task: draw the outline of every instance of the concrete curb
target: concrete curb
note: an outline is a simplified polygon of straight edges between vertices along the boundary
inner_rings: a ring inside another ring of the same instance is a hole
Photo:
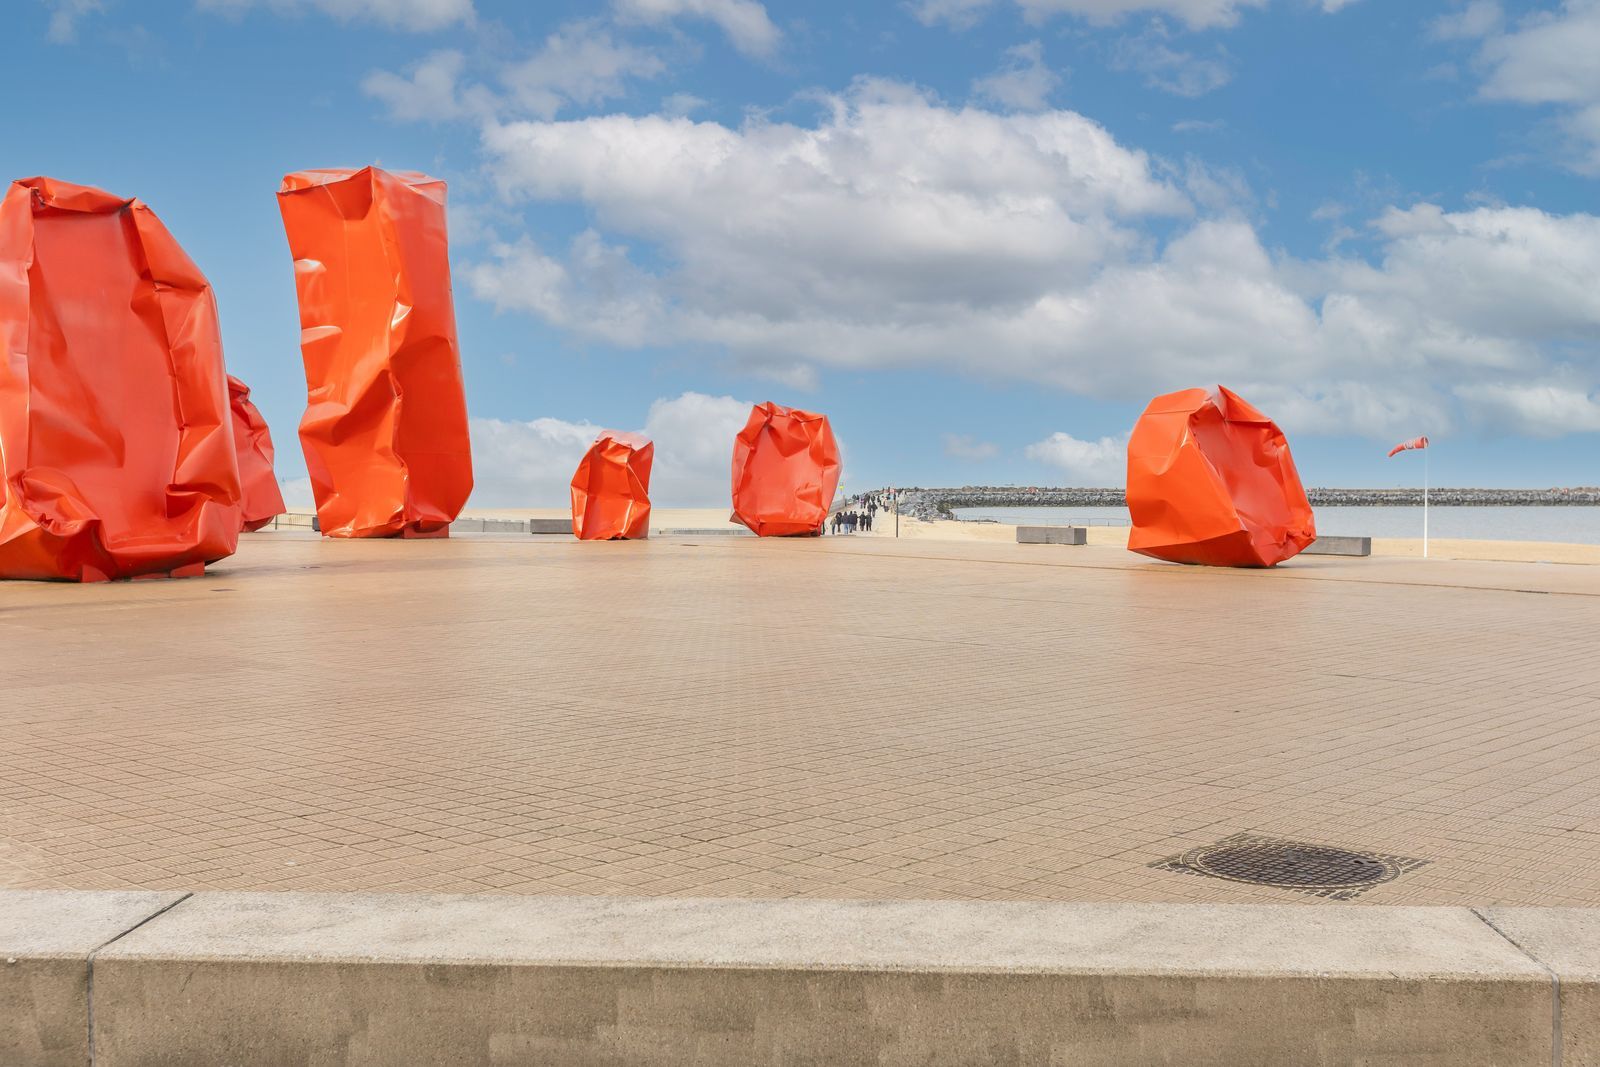
[[[86,1063],[98,1066],[303,1063],[739,1065],[796,1062],[908,1064],[1337,1064],[1355,1062],[1464,1065],[1592,1063],[1600,1052],[1600,914],[1584,910],[1311,906],[1221,906],[897,901],[723,900],[291,893],[0,893],[0,1064]]]

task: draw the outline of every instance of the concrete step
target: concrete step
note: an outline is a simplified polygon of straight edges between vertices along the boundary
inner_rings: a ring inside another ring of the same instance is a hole
[[[91,1039],[96,1066],[326,1063],[642,1065],[691,1063],[730,1067],[781,1062],[931,1064],[1337,1064],[1375,1062],[1438,1065],[1588,1063],[1600,1054],[1600,920],[1590,910],[1382,907],[781,900],[268,893],[11,893],[0,894],[0,1064],[21,1066],[86,1063]]]

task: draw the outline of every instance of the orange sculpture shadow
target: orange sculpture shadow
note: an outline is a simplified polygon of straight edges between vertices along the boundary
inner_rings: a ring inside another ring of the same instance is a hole
[[[450,283],[444,182],[419,174],[367,169],[313,170],[286,175],[277,196],[295,266],[308,400],[299,430],[323,534],[336,537],[445,536],[473,487],[467,414]]]
[[[227,375],[235,447],[238,463],[242,498],[241,513],[242,531],[258,531],[286,509],[274,472],[275,453],[267,423],[250,399],[250,389],[238,377]]]
[[[1267,417],[1230,390],[1219,386],[1216,391],[1189,389],[1153,399],[1137,423],[1128,444],[1126,496],[1132,522],[1128,549],[1171,562],[1237,567],[1270,567],[1293,557],[1316,540],[1314,517],[1283,432]]]
[[[86,581],[200,573],[205,565],[234,553],[240,526],[240,493],[215,300],[207,280],[146,204],[97,189],[39,177],[13,182],[0,205],[0,437],[5,492],[0,502],[0,577]]]
[[[581,540],[639,539],[648,537],[650,510],[648,491],[654,452],[654,444],[643,435],[607,430],[600,434],[581,460],[571,482],[573,534]]]
[[[826,416],[767,402],[753,407],[749,420],[736,437],[732,460],[732,520],[744,525],[760,536],[804,536],[821,534],[840,479],[842,458]]]

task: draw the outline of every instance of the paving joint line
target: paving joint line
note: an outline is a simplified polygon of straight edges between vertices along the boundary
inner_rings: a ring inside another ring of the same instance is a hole
[[[144,918],[127,929],[120,932],[92,950],[87,958],[86,1008],[88,1047],[88,1067],[94,1067],[96,1055],[94,1004],[94,962],[98,953],[150,922],[169,912],[193,896],[193,892],[185,892],[175,900]]]
[[[1562,1067],[1563,1059],[1561,1003],[1561,988],[1559,976],[1551,967],[1532,953],[1498,926],[1477,907],[1469,907],[1469,911],[1483,923],[1547,973],[1551,980],[1553,993],[1552,1014],[1552,1067]]]

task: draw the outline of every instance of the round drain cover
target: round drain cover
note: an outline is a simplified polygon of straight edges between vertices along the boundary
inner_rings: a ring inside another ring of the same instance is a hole
[[[1330,847],[1285,841],[1248,840],[1222,842],[1193,849],[1182,857],[1183,864],[1201,873],[1232,881],[1276,887],[1334,889],[1370,886],[1393,880],[1402,873],[1400,866],[1386,857]]]

